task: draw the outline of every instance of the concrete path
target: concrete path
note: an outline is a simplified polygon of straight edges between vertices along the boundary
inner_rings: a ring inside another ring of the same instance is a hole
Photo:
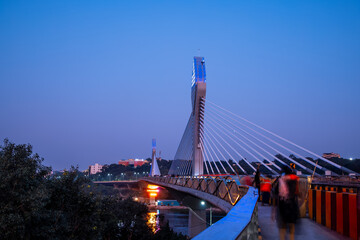
[[[351,239],[341,235],[336,232],[329,229],[313,221],[308,218],[301,218],[296,225],[295,232],[295,239],[315,240],[346,240]],[[271,220],[271,206],[261,206],[261,203],[259,203],[258,211],[258,215],[259,225],[261,229],[261,235],[264,240],[274,240],[279,239],[279,233],[276,222]]]

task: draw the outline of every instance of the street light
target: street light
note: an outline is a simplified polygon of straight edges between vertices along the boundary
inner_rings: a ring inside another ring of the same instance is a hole
[[[210,205],[210,227],[212,224],[212,209]],[[200,203],[203,207],[204,205],[205,207],[206,203],[205,201],[201,201]]]

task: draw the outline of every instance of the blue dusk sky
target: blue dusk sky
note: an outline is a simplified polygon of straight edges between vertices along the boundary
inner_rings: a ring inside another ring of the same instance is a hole
[[[0,0],[0,139],[8,138],[15,143],[31,143],[35,151],[45,158],[44,165],[50,165],[57,170],[78,164],[81,170],[95,163],[116,163],[119,159],[134,158],[146,158],[151,156],[151,139],[156,138],[164,159],[173,158],[191,110],[190,92],[193,55],[205,56],[207,75],[207,98],[220,105],[319,154],[326,152],[336,152],[345,157],[360,157],[360,1],[267,1],[93,1],[89,0],[67,1],[10,1]]]

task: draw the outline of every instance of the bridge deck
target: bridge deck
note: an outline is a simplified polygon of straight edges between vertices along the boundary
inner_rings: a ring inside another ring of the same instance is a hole
[[[336,232],[329,229],[313,221],[308,218],[301,218],[296,225],[295,232],[295,239],[306,239],[311,240],[309,239],[326,240],[338,240],[345,239],[343,240],[351,239],[341,235]],[[268,240],[279,239],[279,232],[277,227],[276,222],[271,220],[271,207],[267,206],[262,206],[259,203],[258,212],[258,217],[259,225],[261,229],[261,233],[263,240]]]

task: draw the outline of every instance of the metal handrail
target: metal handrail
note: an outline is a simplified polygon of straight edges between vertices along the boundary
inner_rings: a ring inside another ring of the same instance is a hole
[[[234,206],[248,191],[248,186],[241,185],[239,181],[231,176],[219,176],[215,177],[209,176],[181,176],[177,177],[144,177],[144,180],[148,179],[156,182],[163,183],[171,184],[183,187],[189,188],[214,195],[227,202]],[[210,190],[211,184],[215,184],[215,189],[212,193]],[[202,183],[206,184],[205,188],[203,188]]]

